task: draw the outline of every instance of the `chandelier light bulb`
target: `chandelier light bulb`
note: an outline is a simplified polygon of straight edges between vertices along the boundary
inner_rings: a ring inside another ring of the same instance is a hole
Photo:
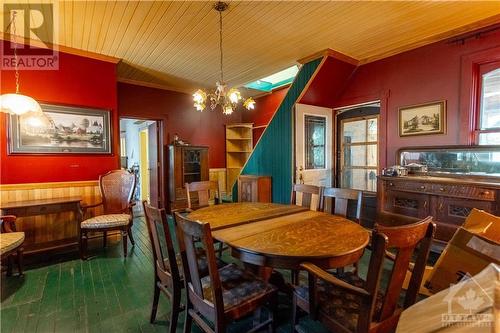
[[[229,104],[225,106],[223,112],[223,114],[228,115],[229,115],[233,113],[233,109],[231,105]]]
[[[241,100],[241,93],[235,88],[231,88],[228,93],[229,99],[231,102],[236,104],[237,103]]]
[[[253,97],[252,99],[251,97],[246,100],[245,101],[243,105],[244,105],[244,106],[247,110],[251,110],[255,109],[255,105],[256,103],[254,99],[253,101]]]

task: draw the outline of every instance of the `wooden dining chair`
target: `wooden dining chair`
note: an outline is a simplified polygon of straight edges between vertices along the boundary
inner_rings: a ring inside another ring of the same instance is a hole
[[[226,332],[229,323],[252,313],[260,314],[260,309],[267,304],[270,309],[268,318],[258,324],[250,331],[254,332],[266,326],[274,333],[275,327],[273,316],[276,301],[277,289],[270,284],[260,279],[251,273],[240,268],[234,264],[229,264],[217,269],[215,251],[213,247],[213,241],[210,224],[191,220],[176,212],[176,219],[178,223],[178,239],[180,248],[187,295],[186,299],[187,303],[184,333],[191,332],[192,320],[205,332]],[[196,251],[199,239],[206,254],[209,276],[202,277],[196,255]],[[210,321],[213,325],[213,330],[205,320]]]
[[[319,210],[322,201],[322,197],[323,187],[313,185],[299,184],[293,184],[291,196],[291,204],[295,205],[299,205],[303,207],[309,208],[311,210]],[[299,193],[301,193],[301,199],[298,203],[297,194]],[[312,197],[317,195],[317,200],[312,200],[316,198]]]
[[[188,209],[193,210],[209,206],[212,195],[214,199],[214,204],[218,204],[222,203],[221,194],[221,190],[217,181],[202,181],[198,182],[185,183],[188,205]]]
[[[348,213],[349,203],[352,202],[356,202],[355,218],[358,223],[361,217],[362,197],[362,191],[352,189],[334,188],[324,188],[323,191],[322,200],[320,204],[320,209],[321,211],[344,217],[347,217]]]
[[[80,255],[82,259],[86,259],[86,255],[88,238],[88,232],[103,232],[103,247],[106,247],[107,235],[107,231],[120,231],[123,239],[123,246],[124,256],[127,257],[127,234],[133,246],[135,243],[131,231],[133,220],[133,213],[132,208],[135,203],[132,200],[136,182],[136,175],[125,170],[113,170],[99,177],[99,182],[102,202],[90,205],[81,205],[85,213],[90,208],[101,206],[103,207],[104,214],[100,215],[84,220],[80,225]]]
[[[9,215],[0,216],[0,260],[3,262],[7,261],[7,276],[11,276],[13,269],[13,260],[16,258],[19,276],[23,276],[23,252],[24,250],[23,245],[25,238],[25,233],[16,231],[15,221],[17,216]]]
[[[149,236],[152,246],[154,270],[155,274],[154,283],[154,293],[150,319],[151,324],[155,322],[158,307],[160,292],[164,293],[170,299],[171,309],[169,327],[169,332],[174,333],[176,330],[179,314],[181,310],[181,291],[184,285],[181,277],[179,263],[177,258],[173,243],[173,239],[169,227],[165,210],[156,208],[148,204],[147,201],[143,201],[143,207]]]
[[[388,332],[396,328],[401,311],[416,302],[425,267],[436,226],[432,221],[432,217],[428,217],[416,223],[395,227],[388,227],[377,225],[372,236],[372,251],[366,280],[351,272],[332,274],[310,263],[304,263],[300,266],[307,271],[309,276],[308,286],[300,286],[295,289],[293,297],[293,318],[292,331],[303,331],[298,322],[297,307],[311,314],[312,318],[320,321],[333,332],[354,332],[358,333],[373,332]],[[397,254],[393,263],[388,284],[385,290],[381,290],[380,283],[382,271],[387,250],[395,250]],[[409,287],[405,294],[404,303],[401,308],[398,304],[405,276],[414,252],[417,252],[415,264],[411,276]]]

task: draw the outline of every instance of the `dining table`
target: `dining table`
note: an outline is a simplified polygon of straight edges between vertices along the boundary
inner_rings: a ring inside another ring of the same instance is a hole
[[[226,244],[231,248],[232,256],[247,264],[276,269],[287,269],[298,270],[302,262],[311,262],[325,269],[344,267],[358,261],[369,242],[370,232],[357,223],[341,216],[310,210],[301,206],[270,203],[244,202],[215,205],[195,210],[189,214],[188,218],[210,224],[213,238]]]

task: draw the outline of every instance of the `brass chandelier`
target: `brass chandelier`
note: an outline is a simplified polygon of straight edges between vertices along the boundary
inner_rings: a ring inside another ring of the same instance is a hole
[[[210,103],[210,109],[213,110],[219,105],[224,115],[230,115],[236,108],[238,104],[242,99],[241,93],[235,88],[228,88],[224,81],[223,64],[223,46],[222,42],[223,32],[223,27],[222,12],[228,9],[228,3],[218,1],[214,6],[214,9],[219,12],[219,40],[220,62],[220,80],[216,83],[216,87],[215,91],[211,93],[207,93],[201,89],[198,90],[193,94],[194,106],[198,111],[202,112],[206,107],[207,99]],[[250,97],[243,102],[244,107],[249,110],[255,108],[255,101]]]

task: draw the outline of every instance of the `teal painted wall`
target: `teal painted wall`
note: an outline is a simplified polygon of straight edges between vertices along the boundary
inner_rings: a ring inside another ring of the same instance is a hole
[[[253,151],[241,174],[260,175],[272,176],[272,201],[278,203],[289,203],[293,176],[293,141],[293,107],[299,96],[321,62],[321,58],[303,65],[300,70],[278,109]],[[237,201],[237,183],[233,188],[233,201]]]

